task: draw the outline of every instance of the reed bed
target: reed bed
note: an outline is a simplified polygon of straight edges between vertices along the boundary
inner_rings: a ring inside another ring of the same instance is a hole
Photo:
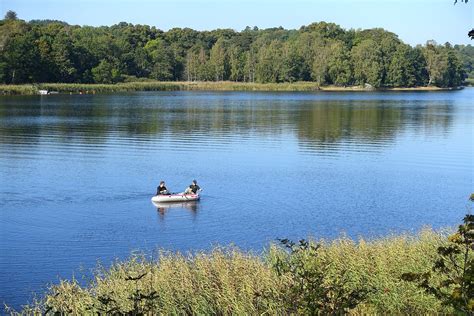
[[[33,85],[0,85],[0,95],[31,95],[38,94],[39,92],[37,86]]]
[[[440,314],[452,313],[449,307],[443,306],[437,298],[426,293],[414,284],[401,279],[402,273],[430,271],[435,260],[437,247],[446,243],[446,234],[426,229],[416,235],[393,236],[371,241],[361,239],[357,241],[342,237],[332,241],[323,240],[310,242],[311,245],[320,245],[314,257],[303,251],[297,257],[278,244],[272,244],[262,255],[251,254],[235,248],[217,248],[209,252],[181,254],[162,251],[154,259],[141,255],[135,255],[124,261],[117,261],[108,268],[101,266],[96,268],[93,278],[88,285],[82,286],[75,280],[63,280],[58,284],[52,285],[42,299],[23,307],[21,311],[8,310],[12,315],[69,314],[77,315],[92,314],[115,314],[174,315],[188,314],[249,315],[271,315],[308,314],[301,299],[311,284],[302,284],[302,292],[293,291],[301,280],[295,279],[293,270],[283,271],[279,268],[283,262],[290,260],[303,270],[303,274],[318,278],[310,295],[315,302],[324,302],[324,308],[334,306],[331,313],[356,315],[379,314]],[[350,308],[345,307],[336,298],[338,293],[343,300],[344,293],[358,294],[358,302]],[[320,314],[327,314],[329,310],[321,310]],[[337,310],[336,306],[343,306],[343,309]]]
[[[113,84],[92,84],[60,83],[44,83],[32,85],[0,85],[0,94],[7,95],[25,95],[38,94],[40,90],[54,91],[60,93],[87,94],[123,92],[142,91],[166,91],[189,90],[237,91],[314,91],[319,90],[319,86],[314,83],[308,82],[286,83],[250,83],[228,82],[169,82],[147,81],[139,82],[128,82]]]
[[[32,95],[39,94],[39,90],[46,90],[63,94],[87,94],[128,92],[139,91],[178,91],[182,90],[187,91],[304,91],[333,91],[337,92],[350,91],[373,91],[373,89],[366,89],[362,86],[320,86],[314,82],[273,83],[259,83],[237,82],[226,81],[214,82],[207,81],[189,82],[163,82],[147,80],[148,81],[141,81],[125,82],[114,84],[89,84],[67,83],[45,83],[18,85],[0,85],[0,95]],[[380,88],[374,90],[387,91],[422,91],[449,90],[451,89],[434,87],[428,87],[404,88]]]

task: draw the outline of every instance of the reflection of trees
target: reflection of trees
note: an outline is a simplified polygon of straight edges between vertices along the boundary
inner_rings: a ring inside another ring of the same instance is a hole
[[[402,106],[399,101],[371,101],[328,101],[316,103],[299,112],[297,123],[298,138],[302,141],[321,143],[331,143],[343,140],[356,140],[362,143],[383,142],[387,142],[395,138],[398,133],[406,129],[414,130],[423,129],[428,132],[431,130],[448,129],[452,122],[451,107],[444,104],[431,104],[425,108],[413,103]]]
[[[320,142],[334,142],[344,139],[355,138],[368,141],[379,139],[393,138],[395,132],[399,129],[403,122],[404,118],[404,114],[401,109],[397,107],[387,106],[380,102],[368,101],[330,101],[326,101],[307,108],[299,113],[298,122],[298,137],[302,140],[308,140]]]
[[[219,136],[243,136],[250,135],[269,136],[277,134],[294,132],[301,142],[309,146],[313,144],[318,146],[343,141],[355,140],[360,143],[387,142],[394,139],[397,134],[405,130],[426,133],[437,132],[441,129],[448,129],[452,123],[453,107],[446,102],[429,102],[390,100],[314,100],[294,101],[259,99],[237,100],[230,98],[215,96],[204,97],[190,94],[189,97],[176,99],[171,97],[162,99],[158,96],[136,97],[103,95],[91,96],[58,96],[38,102],[37,97],[18,101],[20,105],[13,102],[0,102],[0,119],[9,123],[0,125],[0,142],[9,143],[21,142],[23,137],[27,134],[32,144],[31,136],[52,136],[63,142],[106,143],[108,138],[123,137],[139,139],[140,141],[155,140],[160,137],[167,137],[171,134],[173,138],[185,139],[195,137],[219,137],[218,142],[227,143],[228,138]]]

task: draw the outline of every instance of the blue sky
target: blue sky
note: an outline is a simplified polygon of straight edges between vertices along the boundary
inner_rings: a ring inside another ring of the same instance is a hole
[[[282,26],[286,28],[298,28],[311,22],[324,21],[336,23],[347,29],[382,27],[399,35],[402,40],[413,45],[433,39],[440,43],[450,42],[454,44],[474,44],[467,36],[467,31],[473,28],[474,0],[470,0],[468,4],[460,3],[453,5],[453,0],[294,0],[240,0],[213,0],[60,0],[0,0],[2,17],[7,10],[15,10],[20,18],[25,20],[38,19],[53,19],[65,21],[71,24],[100,26],[98,25],[110,25],[123,21],[139,24],[153,25],[164,31],[174,27],[189,27],[199,30],[207,30],[219,28],[232,28],[240,31],[248,25],[262,28]]]

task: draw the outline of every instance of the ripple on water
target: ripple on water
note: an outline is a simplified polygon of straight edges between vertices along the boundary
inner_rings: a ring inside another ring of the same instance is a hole
[[[466,197],[473,185],[473,149],[465,135],[472,135],[474,88],[461,91],[434,93],[315,93],[157,92],[113,95],[30,97],[20,98],[0,97],[0,268],[8,274],[0,274],[0,300],[17,307],[29,299],[31,291],[37,291],[60,276],[69,278],[82,266],[89,270],[100,260],[107,264],[116,257],[125,258],[134,250],[152,251],[157,248],[179,251],[209,249],[212,245],[233,243],[240,247],[259,251],[277,238],[333,237],[345,231],[349,236],[378,236],[394,231],[415,230],[426,224],[439,227],[458,223],[465,211]],[[204,189],[201,201],[195,205],[161,206],[157,208],[149,201],[159,180],[165,179],[170,190],[180,193],[193,178],[197,178]]]

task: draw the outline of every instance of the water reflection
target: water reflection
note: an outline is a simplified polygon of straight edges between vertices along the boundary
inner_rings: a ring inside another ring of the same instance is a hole
[[[164,220],[167,213],[172,210],[187,210],[192,216],[193,220],[196,218],[199,207],[198,201],[179,202],[169,203],[152,202],[153,204],[156,208],[159,216],[160,221]]]
[[[222,145],[230,142],[232,137],[289,135],[293,134],[299,139],[301,148],[317,151],[324,151],[333,143],[348,141],[369,144],[379,143],[390,144],[399,133],[409,129],[428,134],[432,131],[448,130],[452,124],[453,105],[449,102],[433,101],[428,104],[407,98],[401,98],[394,100],[304,100],[305,101],[263,99],[251,100],[208,98],[204,104],[197,99],[178,99],[173,95],[157,95],[140,94],[128,96],[54,96],[42,99],[39,103],[36,97],[21,98],[17,99],[7,98],[0,100],[0,142],[8,144],[19,144],[37,145],[41,138],[66,143],[73,141],[88,144],[103,144],[124,136],[142,142],[168,136],[191,141],[212,139]]]

